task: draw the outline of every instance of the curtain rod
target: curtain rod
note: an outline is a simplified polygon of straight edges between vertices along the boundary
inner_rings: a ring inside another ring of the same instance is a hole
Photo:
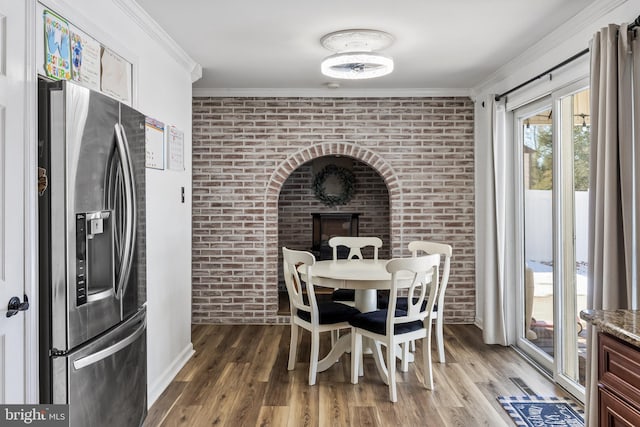
[[[562,62],[554,66],[521,84],[501,94],[495,96],[495,101],[499,101],[503,97],[543,77],[561,67],[581,57],[589,52],[589,48],[583,50]],[[640,14],[628,27],[629,30],[633,29],[640,26]]]
[[[517,90],[543,77],[561,67],[583,56],[589,52],[589,47],[558,64],[550,68],[534,77],[519,85],[501,94],[495,96],[495,101],[499,101],[500,99]]]

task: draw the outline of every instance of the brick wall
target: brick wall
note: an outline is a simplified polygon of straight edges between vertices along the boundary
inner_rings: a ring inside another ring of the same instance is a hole
[[[445,318],[447,322],[473,322],[475,313],[474,251],[473,106],[471,99],[459,97],[437,98],[196,98],[193,103],[193,323],[284,323],[289,319],[277,315],[278,254],[279,250],[278,217],[279,196],[288,177],[301,166],[316,158],[335,155],[351,157],[369,165],[382,179],[388,190],[390,223],[389,246],[393,257],[410,255],[405,246],[412,240],[420,239],[447,242],[453,246],[451,273],[446,299]]]

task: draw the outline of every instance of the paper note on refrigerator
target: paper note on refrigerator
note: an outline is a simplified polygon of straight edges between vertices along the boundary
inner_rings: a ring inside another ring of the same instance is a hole
[[[132,65],[114,52],[106,48],[102,49],[101,66],[102,70],[101,75],[101,91],[106,94],[113,97],[118,100],[127,104],[131,104]]]
[[[145,123],[145,140],[146,159],[145,164],[147,168],[164,169],[164,124],[157,120],[150,118],[146,118]]]
[[[47,76],[57,80],[66,80],[70,79],[71,75],[69,28],[68,22],[49,10],[45,10],[43,14],[45,39],[45,56],[44,65]]]
[[[175,126],[168,126],[167,142],[168,146],[168,163],[167,168],[171,170],[177,170],[181,171],[184,170],[184,133],[176,128]]]
[[[80,30],[73,26],[70,26],[71,37],[71,54],[72,58],[71,65],[71,78],[92,90],[100,90],[100,77],[101,67],[100,60],[101,46],[97,41]]]

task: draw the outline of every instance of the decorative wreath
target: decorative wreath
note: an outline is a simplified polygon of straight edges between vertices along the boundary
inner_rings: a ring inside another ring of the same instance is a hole
[[[316,198],[326,205],[329,206],[344,205],[348,203],[353,196],[355,189],[355,177],[353,173],[347,169],[331,164],[329,164],[316,175],[313,182],[313,187]],[[342,189],[341,194],[337,195],[326,194],[325,181],[331,176],[335,176],[340,182]]]

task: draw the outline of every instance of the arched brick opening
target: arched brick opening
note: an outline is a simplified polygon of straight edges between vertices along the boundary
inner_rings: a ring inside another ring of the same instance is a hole
[[[389,194],[390,224],[390,230],[391,242],[389,242],[392,255],[402,246],[401,230],[395,218],[400,218],[401,200],[401,192],[400,183],[392,167],[380,156],[374,152],[355,143],[345,142],[328,142],[318,144],[299,150],[291,155],[277,166],[270,178],[266,188],[265,199],[265,228],[264,232],[266,237],[264,279],[266,283],[271,283],[275,285],[267,287],[266,296],[269,307],[274,307],[277,312],[278,300],[277,290],[278,274],[278,229],[278,201],[281,189],[289,176],[301,165],[312,160],[325,156],[344,156],[353,158],[370,166],[383,178]],[[278,321],[286,321],[288,318],[283,317]]]

